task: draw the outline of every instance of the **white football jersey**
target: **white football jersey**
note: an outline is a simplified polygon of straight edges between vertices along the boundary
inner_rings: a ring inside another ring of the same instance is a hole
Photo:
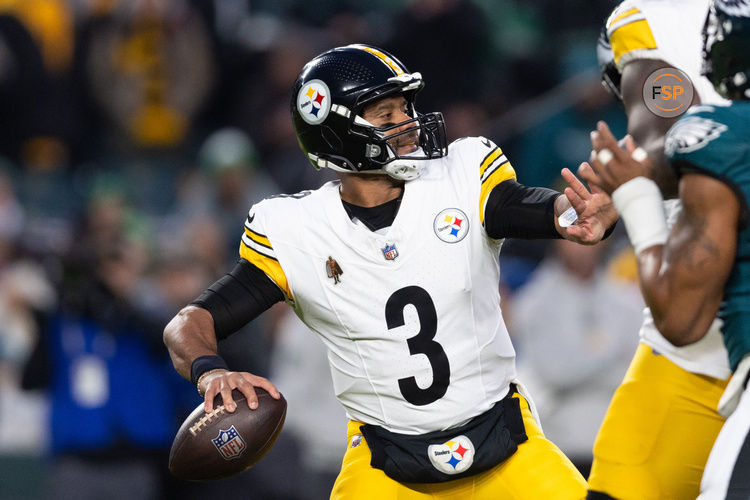
[[[401,433],[418,434],[455,427],[484,412],[506,395],[515,376],[515,354],[500,309],[498,255],[502,241],[490,239],[483,227],[483,208],[490,190],[499,183],[516,177],[512,167],[495,143],[483,138],[466,138],[453,143],[446,158],[425,161],[420,178],[406,182],[400,208],[391,227],[375,233],[348,216],[340,199],[338,182],[329,182],[318,190],[264,200],[251,208],[239,254],[259,267],[278,284],[302,321],[326,344],[335,392],[350,418]]]
[[[620,72],[629,62],[641,59],[654,59],[661,60],[683,71],[689,76],[703,104],[724,104],[728,102],[718,95],[709,80],[700,74],[702,51],[702,30],[708,10],[709,0],[625,0],[613,11],[606,25],[616,64]],[[663,337],[656,329],[650,309],[646,308],[644,312],[644,322],[640,331],[641,340],[685,370],[726,380],[730,373],[727,352],[720,332],[721,320],[715,319],[706,336],[698,342],[684,347],[676,347]],[[673,226],[681,209],[680,200],[668,200],[665,205],[669,228]]]

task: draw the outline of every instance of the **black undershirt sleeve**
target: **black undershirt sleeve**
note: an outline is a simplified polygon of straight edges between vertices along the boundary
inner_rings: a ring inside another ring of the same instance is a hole
[[[207,310],[213,316],[215,332],[217,339],[224,339],[239,329],[276,303],[284,300],[284,295],[280,288],[259,268],[245,259],[240,259],[231,271],[208,288],[191,304]]]
[[[548,188],[524,186],[513,180],[507,180],[494,187],[488,197],[485,209],[485,227],[489,236],[496,239],[505,238],[539,239],[544,238],[562,238],[556,228],[554,220],[554,203],[560,193]]]

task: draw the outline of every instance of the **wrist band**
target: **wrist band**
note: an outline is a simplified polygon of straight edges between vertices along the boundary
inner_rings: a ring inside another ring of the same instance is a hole
[[[219,355],[207,355],[205,356],[200,356],[193,361],[191,365],[191,382],[196,386],[198,385],[199,379],[204,373],[213,370],[221,369],[228,370],[228,366],[224,360]]]
[[[612,193],[611,197],[617,210],[625,224],[627,233],[637,255],[643,250],[651,246],[665,243],[669,233],[666,222],[663,205],[663,198],[659,189],[655,182],[644,177],[636,177],[623,184]]]

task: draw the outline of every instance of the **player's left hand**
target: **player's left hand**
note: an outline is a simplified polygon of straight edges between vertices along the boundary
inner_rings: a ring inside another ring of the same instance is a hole
[[[624,150],[618,143],[605,122],[599,121],[597,125],[597,130],[591,132],[591,142],[593,148],[589,162],[590,168],[579,168],[579,174],[591,185],[598,185],[605,193],[610,194],[627,181],[640,176],[649,177],[653,167],[645,151],[637,146],[631,136],[626,136],[624,140]]]
[[[614,224],[618,217],[610,196],[595,184],[591,184],[592,189],[590,192],[583,184],[569,169],[565,168],[560,173],[569,185],[564,191],[565,197],[576,213],[578,218],[574,225],[558,229],[565,238],[582,244],[595,244],[601,240],[606,230]],[[567,204],[556,203],[556,212],[563,212]],[[580,168],[590,168],[585,162]],[[566,201],[561,196],[558,201]],[[556,213],[556,218],[561,214]]]

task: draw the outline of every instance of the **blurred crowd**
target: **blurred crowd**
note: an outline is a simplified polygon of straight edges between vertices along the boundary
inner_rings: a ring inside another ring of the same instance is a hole
[[[282,305],[273,309],[219,346],[230,366],[270,377],[289,396],[289,417],[281,439],[265,460],[242,476],[210,485],[183,483],[170,478],[166,469],[169,446],[180,422],[201,401],[193,387],[174,372],[160,336],[167,320],[234,264],[248,207],[266,196],[317,187],[333,177],[331,172],[316,172],[299,151],[289,115],[291,85],[306,61],[329,47],[362,41],[395,53],[413,71],[420,71],[428,84],[417,99],[418,110],[444,112],[450,139],[483,134],[498,143],[511,160],[522,183],[560,188],[559,170],[589,158],[588,131],[605,118],[619,136],[624,134],[624,113],[599,85],[595,51],[596,36],[616,1],[488,0],[307,0],[0,0],[0,427],[0,499],[55,498],[193,498],[241,489],[255,499],[325,499],[343,454],[345,416],[333,396],[323,348]],[[501,259],[503,308],[518,350],[520,371],[537,393],[546,431],[585,471],[595,430],[635,348],[641,308],[632,259],[619,229],[603,246],[573,249],[564,243],[506,241]]]

